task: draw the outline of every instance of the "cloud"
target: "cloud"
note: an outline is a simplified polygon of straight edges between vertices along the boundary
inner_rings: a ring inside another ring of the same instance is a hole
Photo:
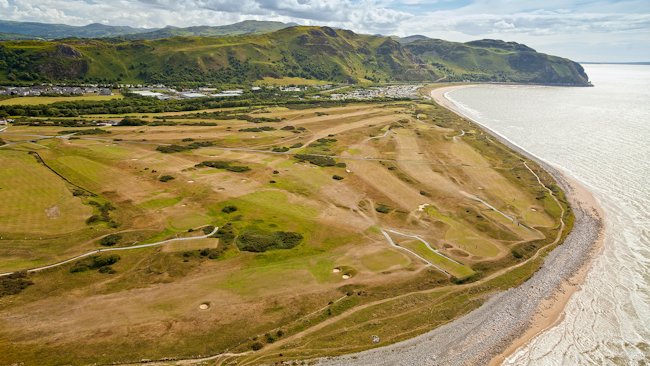
[[[534,48],[541,47],[550,52],[554,50],[572,50],[571,58],[580,55],[581,43],[590,44],[599,43],[603,52],[602,41],[610,42],[612,49],[626,49],[618,46],[635,40],[643,51],[635,50],[634,57],[643,54],[650,60],[650,3],[646,0],[547,0],[538,2],[499,0],[245,0],[0,0],[1,17],[5,19],[83,25],[94,22],[115,25],[128,25],[138,27],[188,26],[195,25],[223,25],[247,19],[272,20],[310,25],[326,25],[350,29],[360,33],[408,35],[423,34],[431,37],[462,41],[480,38],[500,38],[528,43]]]

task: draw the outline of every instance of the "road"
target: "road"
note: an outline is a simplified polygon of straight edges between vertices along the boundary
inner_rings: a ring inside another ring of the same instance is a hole
[[[163,245],[173,242],[208,238],[209,237],[217,233],[219,227],[215,227],[209,234],[193,237],[175,238],[153,243],[136,245],[127,247],[105,248],[98,249],[49,265],[24,270],[29,273],[32,273],[56,267],[72,262],[85,257],[106,252],[121,251],[138,249]],[[0,273],[0,277],[8,276],[18,271],[14,271],[12,272]]]

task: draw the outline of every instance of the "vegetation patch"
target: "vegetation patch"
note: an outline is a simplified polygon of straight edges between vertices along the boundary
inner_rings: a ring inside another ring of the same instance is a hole
[[[156,150],[163,153],[173,153],[187,151],[196,149],[204,147],[209,147],[214,145],[214,143],[210,141],[202,141],[198,142],[193,142],[187,145],[179,145],[175,144],[167,145],[162,145],[157,147]]]
[[[104,246],[113,246],[117,244],[122,238],[123,237],[119,234],[110,234],[100,239],[100,244]]]
[[[208,167],[225,170],[233,172],[245,172],[251,170],[248,166],[231,165],[233,164],[228,161],[205,161],[196,165],[197,168],[203,167]]]
[[[100,222],[104,222],[109,223],[110,226],[116,227],[118,225],[110,218],[110,212],[116,209],[110,202],[106,202],[102,204],[96,201],[90,200],[88,204],[95,207],[99,214],[93,214],[86,220],[86,224],[90,225],[96,223]]]
[[[172,180],[175,179],[173,176],[169,175],[164,175],[159,178],[160,183],[161,182],[167,182]]]
[[[385,214],[389,213],[393,210],[390,207],[383,204],[379,204],[375,207],[375,211]]]
[[[20,272],[15,272],[7,276],[0,277],[0,298],[4,296],[13,295],[17,294],[29,286],[33,284],[33,282],[27,278],[27,272],[22,271]]]
[[[103,129],[97,128],[93,128],[91,129],[72,130],[68,131],[62,130],[64,131],[59,131],[58,134],[65,135],[65,134],[86,135],[96,135],[109,134],[112,132]]]
[[[323,167],[332,167],[338,165],[334,158],[327,156],[316,155],[306,154],[297,154],[293,157],[300,161],[306,161],[312,164]]]
[[[125,117],[116,125],[121,126],[142,126],[147,124],[147,122],[141,119],[129,117]]]
[[[103,273],[116,273],[110,266],[116,263],[120,260],[120,256],[115,254],[111,255],[97,255],[91,256],[87,258],[82,259],[76,262],[70,270],[70,274],[71,273],[83,272],[96,269]]]
[[[264,126],[260,127],[256,127],[246,128],[239,129],[239,132],[257,132],[272,131],[276,130],[276,128],[269,126]]]
[[[302,241],[303,237],[300,233],[292,232],[278,231],[272,232],[254,229],[248,229],[237,238],[237,245],[240,250],[252,252],[263,252],[274,249],[290,249],[298,245]]]

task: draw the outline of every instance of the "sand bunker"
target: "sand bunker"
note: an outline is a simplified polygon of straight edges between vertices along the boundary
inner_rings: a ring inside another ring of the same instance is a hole
[[[205,310],[209,309],[210,305],[209,303],[203,303],[199,305],[199,309],[201,310]]]
[[[341,271],[340,268],[335,268],[331,271],[334,273],[339,273]]]
[[[341,277],[345,280],[346,280],[350,278],[351,276],[347,274],[345,274]]]

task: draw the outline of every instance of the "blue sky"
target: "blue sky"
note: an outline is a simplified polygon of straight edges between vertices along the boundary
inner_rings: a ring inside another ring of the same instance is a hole
[[[326,25],[351,29],[357,32],[402,36],[416,34],[456,41],[466,41],[483,38],[495,38],[524,43],[540,51],[559,55],[581,61],[650,61],[650,0],[600,1],[583,0],[565,1],[554,0],[534,1],[488,0],[401,0],[157,0],[0,0],[0,19],[83,25],[94,22],[115,25],[146,27],[205,25],[223,25],[247,19],[274,20],[310,25]]]

